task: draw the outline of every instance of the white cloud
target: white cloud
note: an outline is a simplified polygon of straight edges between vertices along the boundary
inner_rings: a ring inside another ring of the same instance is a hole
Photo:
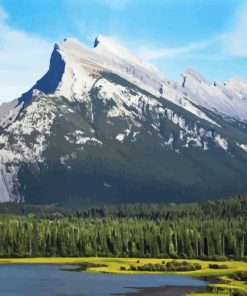
[[[173,48],[164,48],[156,49],[140,48],[139,51],[140,56],[144,59],[149,60],[154,60],[164,58],[177,57],[178,55],[182,55],[190,53],[196,51],[204,49],[211,45],[214,41],[214,39],[209,39],[209,40],[194,42],[188,44],[184,46]]]
[[[247,33],[247,5],[246,0],[240,7],[236,14],[234,16],[233,21],[232,28],[228,30],[229,31],[224,34],[223,33],[222,40],[225,54],[232,56],[239,57],[247,57],[247,37],[246,39]]]
[[[233,15],[231,25],[222,33],[207,40],[195,41],[180,47],[170,48],[155,48],[143,47],[139,49],[139,53],[141,57],[147,60],[155,60],[173,58],[179,58],[207,60],[223,60],[236,58],[243,57],[247,57],[247,37],[246,39],[247,31],[247,3],[245,0],[234,15]]]
[[[6,12],[0,7],[0,91],[0,102],[7,101],[19,97],[22,93],[26,91],[47,71],[48,67],[49,59],[53,45],[52,43],[41,38],[27,34],[26,32],[12,28],[7,24],[8,16]]]

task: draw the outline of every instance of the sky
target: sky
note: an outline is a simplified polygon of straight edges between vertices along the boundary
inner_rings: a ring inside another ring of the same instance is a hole
[[[55,43],[60,41],[67,37],[75,37],[88,46],[92,47],[95,37],[99,34],[112,38],[130,49],[145,60],[157,66],[160,71],[169,79],[176,80],[186,68],[191,67],[211,81],[224,81],[234,76],[240,76],[247,79],[247,0],[52,0],[0,0],[0,103],[16,98],[29,89],[48,69],[50,56]]]

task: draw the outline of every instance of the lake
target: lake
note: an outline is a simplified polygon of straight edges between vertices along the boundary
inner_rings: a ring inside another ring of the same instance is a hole
[[[86,296],[108,296],[118,293],[123,294],[136,291],[139,288],[144,287],[177,286],[181,286],[198,287],[205,286],[206,282],[193,278],[185,276],[169,275],[149,275],[145,274],[141,275],[122,275],[86,272],[76,272],[60,270],[63,268],[68,268],[68,266],[41,264],[0,264],[0,296]],[[134,287],[135,289],[128,287]]]

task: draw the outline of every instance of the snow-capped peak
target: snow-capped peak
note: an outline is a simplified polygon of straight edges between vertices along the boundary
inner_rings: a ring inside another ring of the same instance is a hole
[[[188,99],[198,106],[201,106],[207,109],[220,114],[224,117],[229,117],[238,120],[242,121],[246,121],[247,117],[247,105],[245,99],[247,99],[247,83],[244,79],[235,78],[224,84],[220,82],[210,83],[202,76],[192,69],[187,69],[181,76],[181,78],[178,84],[180,86],[180,90],[186,95]]]
[[[200,83],[204,83],[209,85],[210,83],[200,74],[193,69],[191,68],[187,68],[182,75],[187,81],[187,79],[191,79],[195,80]]]
[[[106,53],[106,51],[111,53],[117,57],[140,66],[150,71],[158,72],[157,68],[152,65],[145,62],[137,56],[127,48],[118,43],[112,39],[104,36],[102,35],[98,35],[95,40],[94,45],[95,51],[99,53],[104,54]]]
[[[167,83],[167,81],[161,73],[153,66],[143,61],[126,48],[109,38],[99,35],[95,40],[94,47],[88,47],[82,44],[76,38],[66,38],[60,43],[55,45],[50,64],[50,68],[48,72],[33,88],[39,89],[45,93],[56,93],[71,99],[76,95],[78,95],[78,87],[76,91],[72,85],[76,82],[78,86],[81,85],[85,85],[85,79],[88,80],[88,75],[84,72],[97,71],[101,71],[103,70],[112,72],[137,85],[155,95],[160,95],[160,89],[163,84]],[[56,87],[54,87],[53,78],[54,74],[57,70],[57,65],[59,65],[59,75],[56,75]],[[52,85],[47,92],[42,85]],[[28,97],[25,93],[25,99],[30,96],[30,92],[28,92]],[[57,77],[60,77],[60,81],[58,81]],[[90,66],[92,70],[88,70]],[[50,91],[51,88],[53,92]]]
[[[244,79],[239,77],[233,77],[235,78],[231,78],[228,82],[225,83],[226,87],[227,87],[234,91],[238,93],[242,98],[247,100],[247,80]]]
[[[161,76],[157,68],[152,65],[147,63],[142,60],[128,49],[110,38],[106,37],[102,35],[98,35],[95,39],[93,48],[87,47],[81,44],[79,40],[75,38],[66,38],[59,44],[55,45],[55,49],[71,56],[75,58],[84,59],[90,59],[95,62],[99,64],[103,63],[105,67],[104,59],[105,60],[114,62],[117,67],[117,60],[122,60],[127,64],[138,66],[146,70],[151,72],[155,72]]]
[[[76,58],[81,58],[84,51],[88,51],[89,50],[87,47],[80,43],[80,42],[78,39],[69,37],[71,38],[66,38],[61,42],[59,44],[55,45],[55,49],[57,49],[57,50],[68,54],[75,57]]]
[[[76,38],[66,38],[60,43],[56,44],[51,57],[49,71],[35,84],[33,88],[21,97],[21,101],[28,101],[32,96],[32,90],[37,89],[46,94],[53,94],[64,97],[72,101],[77,100],[81,101],[85,99],[95,81],[92,74],[99,73],[103,71],[111,72],[118,75],[153,95],[158,97],[162,97],[180,106],[199,117],[214,124],[205,114],[185,98],[183,94],[179,93],[167,79],[153,66],[143,61],[126,48],[109,38],[99,35],[95,40],[94,47],[88,47],[82,44]],[[199,74],[194,74],[194,76],[199,77]]]
[[[80,43],[80,41],[74,38],[66,38],[61,42],[55,45],[51,58],[49,70],[42,79],[38,81],[31,90],[23,95],[21,99],[23,101],[29,100],[32,96],[32,90],[37,89],[46,94],[54,94],[68,98],[70,100],[84,100],[85,96],[91,88],[94,82],[92,77],[92,73],[106,71],[111,72],[118,75],[153,95],[167,99],[189,111],[197,116],[213,123],[206,114],[195,106],[200,106],[227,116],[246,121],[247,107],[246,101],[247,95],[247,82],[238,78],[233,79],[224,85],[220,83],[211,84],[201,75],[189,67],[181,76],[181,80],[173,86],[155,67],[143,61],[128,49],[118,43],[110,38],[100,35],[95,38],[94,47],[88,47]]]

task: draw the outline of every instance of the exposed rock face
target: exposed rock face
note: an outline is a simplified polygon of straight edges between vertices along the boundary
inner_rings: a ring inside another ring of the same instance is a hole
[[[246,132],[247,104],[247,82],[239,78],[233,79],[224,84],[218,82],[214,85],[190,68],[182,75],[180,81],[170,82],[154,67],[142,61],[127,49],[106,37],[98,36],[95,41],[94,48],[87,48],[74,39],[67,39],[55,46],[51,57],[49,70],[32,88],[18,99],[0,107],[0,201],[24,200],[38,203],[61,202],[70,199],[82,199],[106,202],[163,201],[186,201],[199,200],[246,192],[247,160],[247,136]]]

